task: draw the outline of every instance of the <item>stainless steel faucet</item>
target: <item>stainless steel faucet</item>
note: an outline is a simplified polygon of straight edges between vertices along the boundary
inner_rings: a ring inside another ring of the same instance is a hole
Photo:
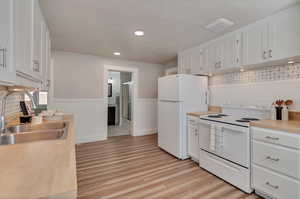
[[[33,98],[32,94],[25,90],[15,89],[17,90],[10,90],[8,89],[6,94],[5,95],[2,99],[2,106],[0,118],[0,133],[3,133],[5,130],[6,125],[5,118],[6,107],[7,99],[9,96],[15,93],[18,93],[23,94],[21,93],[28,95],[28,96],[32,103],[33,107],[33,109],[36,109],[37,107],[35,100]]]

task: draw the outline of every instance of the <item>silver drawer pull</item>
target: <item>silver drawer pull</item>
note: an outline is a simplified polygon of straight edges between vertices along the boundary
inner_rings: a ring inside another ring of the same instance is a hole
[[[272,183],[266,182],[265,184],[270,187],[275,189],[279,189],[279,186],[275,185],[270,184]]]
[[[279,138],[277,137],[266,136],[265,138],[268,139],[275,140],[279,140]]]
[[[281,160],[278,158],[272,158],[271,156],[267,156],[266,159],[271,160],[277,162]]]

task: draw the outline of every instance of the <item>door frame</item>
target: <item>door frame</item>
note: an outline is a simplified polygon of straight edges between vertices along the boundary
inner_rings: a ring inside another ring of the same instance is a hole
[[[131,123],[130,135],[135,136],[136,134],[136,121],[138,109],[137,103],[138,93],[138,69],[129,67],[112,65],[104,65],[103,78],[103,96],[105,100],[104,99],[105,115],[105,123],[107,126],[108,114],[108,109],[107,111],[108,103],[108,89],[107,85],[108,81],[108,77],[109,71],[126,72],[130,72],[132,76],[132,80],[133,84],[132,89],[132,105],[131,109],[132,109],[131,115],[132,119],[130,125]],[[106,137],[108,137],[108,128],[106,128]]]

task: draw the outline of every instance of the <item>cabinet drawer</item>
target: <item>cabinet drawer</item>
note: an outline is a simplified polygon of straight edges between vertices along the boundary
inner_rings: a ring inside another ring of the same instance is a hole
[[[257,164],[274,170],[282,173],[286,175],[300,179],[300,153],[299,151],[270,144],[256,141],[252,141],[253,145],[253,162]]]
[[[290,178],[276,173],[255,165],[254,164],[252,173],[253,177],[253,185],[255,189],[264,194],[266,194],[275,198],[282,199],[299,199],[300,197],[300,182],[296,180]]]
[[[297,149],[300,149],[300,137],[299,135],[283,132],[266,129],[254,127],[252,127],[251,130],[253,138],[254,139],[259,140],[270,143],[284,146]]]
[[[200,160],[199,162],[201,167],[221,178],[235,186],[239,187],[239,188],[248,193],[252,193],[252,189],[250,187],[250,170],[232,163],[202,150],[200,150]]]

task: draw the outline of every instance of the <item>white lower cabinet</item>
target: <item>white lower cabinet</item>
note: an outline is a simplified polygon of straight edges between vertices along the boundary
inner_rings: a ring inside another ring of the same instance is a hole
[[[299,199],[300,197],[300,183],[299,181],[280,174],[259,166],[253,165],[252,176],[253,183],[254,187],[257,192],[258,193],[267,198],[286,199]]]
[[[188,116],[188,137],[188,154],[191,158],[193,160],[197,162],[199,161],[199,154],[200,150],[199,145],[199,136],[198,121],[198,117]]]
[[[299,135],[283,132],[260,128],[252,127],[251,129],[252,137],[251,141],[252,145],[252,158],[251,162],[252,170],[252,185],[257,193],[267,198],[286,199],[300,199],[300,160],[299,141],[300,137]]]

